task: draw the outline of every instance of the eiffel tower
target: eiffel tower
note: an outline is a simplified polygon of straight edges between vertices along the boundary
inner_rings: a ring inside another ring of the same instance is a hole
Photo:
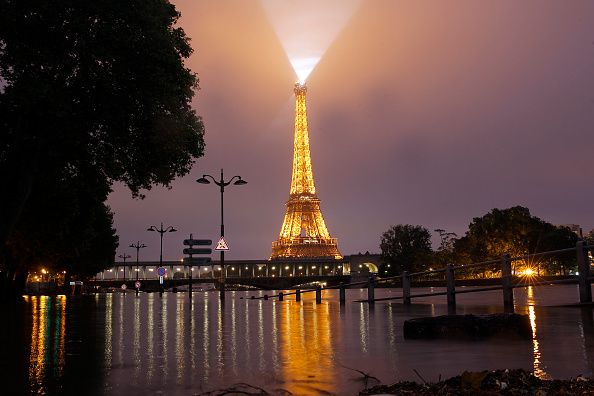
[[[289,199],[286,204],[286,211],[278,240],[273,242],[271,259],[312,257],[341,259],[342,257],[337,247],[337,239],[331,237],[326,227],[320,208],[320,201],[316,194],[312,169],[307,122],[306,99],[307,88],[304,84],[296,83],[294,90],[296,99],[293,166]]]

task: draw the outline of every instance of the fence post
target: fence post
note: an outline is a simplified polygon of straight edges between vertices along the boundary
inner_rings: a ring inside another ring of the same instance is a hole
[[[512,282],[512,264],[511,259],[509,254],[504,254],[501,259],[501,280],[503,289],[504,311],[507,312],[513,312],[514,308],[514,300]]]
[[[301,301],[301,291],[300,289],[296,289],[296,301],[299,301],[297,302]]]
[[[284,296],[283,292],[279,292],[278,297],[279,297],[279,301],[283,301],[284,297]]]
[[[339,300],[341,304],[344,304],[346,300],[345,287],[343,283],[341,283],[339,290]]]
[[[447,264],[446,271],[447,296],[447,302],[448,308],[454,308],[455,310],[456,302],[455,285],[455,281],[454,266],[451,264]]]
[[[578,267],[579,276],[578,281],[579,287],[580,303],[591,303],[592,301],[591,283],[589,279],[590,275],[590,269],[589,260],[587,256],[586,250],[584,248],[585,245],[583,241],[578,241],[576,245],[576,251]]]
[[[316,288],[316,304],[320,304],[321,302],[321,287],[318,285]]]
[[[368,303],[374,303],[375,301],[374,294],[374,290],[375,282],[373,277],[369,277],[368,280]]]
[[[411,304],[411,296],[410,298],[411,293],[410,288],[411,290],[411,280],[408,271],[403,271],[402,273],[402,277],[403,299],[403,303],[406,304]]]

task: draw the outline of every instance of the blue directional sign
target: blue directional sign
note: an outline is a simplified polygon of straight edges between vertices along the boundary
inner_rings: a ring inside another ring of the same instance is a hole
[[[159,267],[157,270],[157,274],[161,277],[165,276],[166,272],[166,268],[162,267]]]

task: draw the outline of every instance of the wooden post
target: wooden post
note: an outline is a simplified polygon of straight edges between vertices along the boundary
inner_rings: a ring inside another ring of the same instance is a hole
[[[455,309],[456,305],[455,282],[454,266],[452,264],[448,264],[446,268],[446,272],[447,294],[447,302],[448,308],[452,308]]]
[[[504,311],[507,312],[514,312],[514,300],[512,282],[512,263],[509,254],[503,254],[501,261],[501,280],[503,289]]]
[[[316,304],[320,304],[321,302],[321,287],[319,286],[317,286],[316,291]]]
[[[341,283],[339,290],[339,298],[340,304],[344,304],[346,300],[346,295],[345,288],[344,284]]]
[[[283,292],[279,292],[278,297],[279,297],[279,301],[283,301],[284,297],[284,296]]]
[[[301,293],[300,289],[297,289],[296,292],[296,301],[299,301],[297,302],[301,301]]]
[[[375,282],[373,277],[369,277],[368,282],[368,303],[374,303],[375,301],[374,294],[374,290]]]
[[[591,283],[588,279],[590,275],[590,266],[589,261],[586,250],[584,248],[585,245],[583,241],[578,241],[576,245],[576,251],[578,267],[579,276],[578,280],[579,288],[580,303],[592,303],[592,298]]]
[[[411,293],[410,288],[411,290],[411,280],[408,271],[403,271],[402,273],[402,277],[403,299],[403,303],[409,305],[407,304],[411,304],[411,296],[410,298]]]

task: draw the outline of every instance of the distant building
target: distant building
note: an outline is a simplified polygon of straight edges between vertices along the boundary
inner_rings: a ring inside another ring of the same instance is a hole
[[[579,225],[575,224],[562,224],[557,226],[557,227],[562,228],[567,228],[571,231],[575,233],[579,238],[583,238],[583,231],[581,227]]]

